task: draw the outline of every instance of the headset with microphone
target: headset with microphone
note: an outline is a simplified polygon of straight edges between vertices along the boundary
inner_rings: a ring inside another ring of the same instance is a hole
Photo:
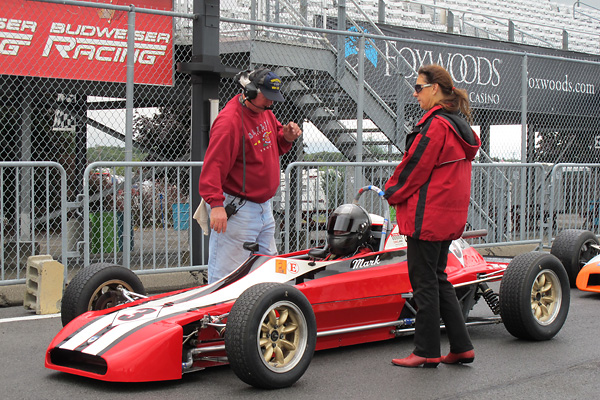
[[[267,74],[272,71],[266,68],[260,68],[253,71],[248,70],[240,72],[236,75],[235,79],[244,91],[245,100],[248,100],[254,107],[265,110],[272,110],[274,106],[266,107],[260,107],[256,105],[251,101],[257,97],[260,90],[258,87],[264,84],[264,80]]]

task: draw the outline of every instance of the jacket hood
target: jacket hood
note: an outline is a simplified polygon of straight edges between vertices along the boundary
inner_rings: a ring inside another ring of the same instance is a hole
[[[465,152],[466,157],[469,161],[473,161],[481,145],[481,141],[465,119],[457,113],[448,112],[443,110],[441,106],[436,106],[426,113],[419,123],[420,124],[430,117],[438,118],[444,120],[452,129],[456,134]]]

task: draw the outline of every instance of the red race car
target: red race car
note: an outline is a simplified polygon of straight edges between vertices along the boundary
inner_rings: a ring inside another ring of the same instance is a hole
[[[367,245],[350,257],[332,254],[329,245],[278,256],[265,256],[254,253],[230,275],[213,284],[149,297],[141,295],[145,289],[133,271],[111,264],[97,264],[81,270],[68,285],[63,298],[62,315],[64,327],[51,342],[46,353],[45,364],[47,368],[106,381],[135,382],[179,379],[185,373],[227,363],[241,380],[258,388],[280,388],[290,386],[300,378],[307,369],[316,350],[395,338],[414,332],[416,311],[406,265],[406,243],[395,227],[388,235],[389,215],[383,217],[367,214],[370,226],[360,225]],[[521,254],[508,263],[489,263],[462,238],[453,242],[448,260],[447,275],[454,285],[468,325],[503,322],[507,330],[516,337],[531,340],[547,340],[556,335],[564,324],[570,304],[569,279],[561,262],[551,254],[540,252]],[[481,298],[489,305],[491,316],[472,319],[468,314]],[[364,190],[374,190],[382,200],[383,192],[375,187],[365,187],[358,193],[355,204]],[[501,280],[499,293],[495,293],[486,283]],[[482,231],[464,235],[481,237]]]

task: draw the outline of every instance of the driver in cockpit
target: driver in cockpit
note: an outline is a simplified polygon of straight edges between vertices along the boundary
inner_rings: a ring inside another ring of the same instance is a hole
[[[345,258],[374,251],[371,245],[372,238],[371,225],[371,220],[367,211],[359,205],[353,204],[344,204],[335,209],[329,218],[327,226],[327,240],[329,253],[333,255],[333,258]]]

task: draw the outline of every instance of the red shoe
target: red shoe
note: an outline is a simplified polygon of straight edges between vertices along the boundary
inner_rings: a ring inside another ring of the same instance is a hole
[[[447,356],[442,356],[441,362],[447,364],[468,363],[472,363],[474,359],[474,350],[470,350],[465,352],[459,353],[454,353],[450,352]]]
[[[393,359],[392,362],[394,365],[411,368],[423,366],[425,368],[435,368],[440,362],[442,358],[427,358],[418,356],[412,353],[408,357],[401,359]]]

